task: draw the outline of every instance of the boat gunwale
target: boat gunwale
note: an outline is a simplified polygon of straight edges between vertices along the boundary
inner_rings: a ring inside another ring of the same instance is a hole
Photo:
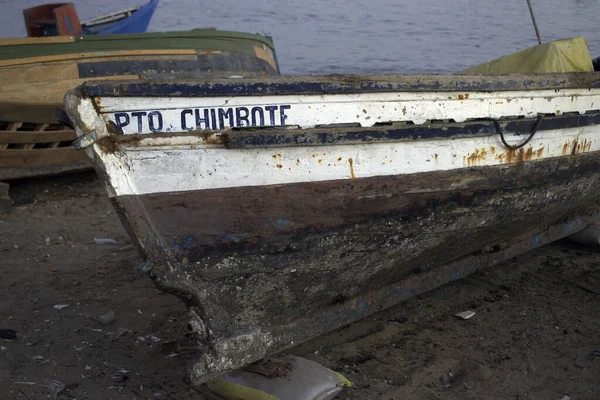
[[[456,92],[461,93],[470,92],[547,90],[556,89],[591,89],[600,88],[600,72],[578,72],[576,73],[558,73],[487,75],[482,74],[470,75],[454,74],[434,75],[426,74],[404,75],[396,74],[376,75],[334,74],[330,75],[282,76],[263,78],[251,78],[211,80],[182,80],[178,81],[152,80],[122,81],[118,83],[102,81],[85,82],[82,86],[84,93],[90,97],[191,97],[236,96],[297,95],[317,94],[321,95],[396,92]]]

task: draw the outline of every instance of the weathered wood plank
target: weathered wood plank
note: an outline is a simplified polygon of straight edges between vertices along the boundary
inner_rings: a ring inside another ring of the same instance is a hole
[[[8,132],[16,132],[18,128],[22,125],[22,122],[10,122],[7,127],[6,130]],[[0,140],[0,150],[6,149],[8,147],[8,143],[2,143]]]
[[[568,89],[583,89],[600,88],[600,72],[584,72],[582,73],[555,73],[492,75],[372,75],[276,76],[265,78],[250,78],[235,80],[215,80],[208,83],[200,80],[143,82],[136,81],[128,82],[107,82],[97,81],[84,84],[85,94],[91,97],[102,96],[165,96],[178,97],[201,96],[231,96],[306,95],[315,94],[319,95],[400,92],[425,92],[458,91],[466,98],[478,91],[501,91]]]
[[[72,130],[59,130],[59,131],[25,132],[0,132],[0,144],[24,144],[47,143],[70,141],[76,140],[76,133]]]
[[[85,160],[85,153],[76,151],[73,147],[60,147],[58,148],[32,149],[8,149],[0,150],[0,167],[17,167],[38,166],[48,164],[54,164]]]
[[[254,49],[256,57],[263,60],[267,62],[276,70],[278,70],[278,66],[273,53],[269,48],[269,50],[265,48],[257,46],[254,46]]]
[[[46,82],[50,80],[54,82],[67,79],[74,79],[79,78],[77,63],[72,61],[66,62],[66,63],[47,65],[34,65],[23,67],[9,67],[0,69],[0,84],[4,85],[9,84],[36,82]]]
[[[196,49],[155,49],[151,50],[123,50],[117,51],[95,52],[50,55],[46,56],[20,58],[16,59],[0,60],[0,66],[11,66],[32,64],[68,60],[80,60],[88,58],[111,57],[120,56],[124,57],[142,55],[168,55],[172,54],[179,55],[196,55]]]
[[[50,123],[55,122],[55,109],[63,106],[63,99],[66,92],[88,80],[99,79],[97,78],[87,78],[83,79],[71,79],[54,82],[32,82],[25,84],[5,84],[0,92],[0,120],[9,121],[23,121],[41,123]],[[134,75],[126,75],[106,77],[100,79],[138,79],[138,74]]]
[[[26,45],[29,44],[39,44],[62,43],[70,43],[75,41],[75,38],[72,36],[55,36],[51,37],[33,37],[11,38],[4,38],[0,39],[0,46]]]
[[[51,176],[82,171],[91,170],[92,167],[88,160],[85,160],[71,162],[52,164],[47,164],[36,166],[0,167],[0,181],[4,181],[27,178],[34,177]]]

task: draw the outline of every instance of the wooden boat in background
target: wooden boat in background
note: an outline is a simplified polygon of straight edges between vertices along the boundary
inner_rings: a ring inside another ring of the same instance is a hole
[[[0,93],[0,180],[4,180],[60,173],[89,168],[89,163],[81,153],[74,150],[72,144],[76,137],[74,131],[55,121],[55,109],[62,107],[65,92],[87,80],[99,79],[182,78],[196,77],[265,76],[279,73],[272,40],[264,36],[211,29],[200,29],[184,32],[151,33],[127,35],[62,36],[39,38],[4,39],[0,41],[0,79],[3,89]]]
[[[46,4],[26,9],[23,12],[28,37],[39,37],[69,35],[112,34],[129,33],[142,33],[146,31],[157,6],[159,0],[150,0],[147,4],[137,7],[126,9],[80,22],[74,3],[58,3]]]
[[[65,109],[77,128],[78,146],[85,149],[144,261],[139,269],[148,272],[159,288],[179,296],[190,307],[190,329],[198,338],[198,356],[190,367],[188,378],[194,385],[340,327],[480,269],[581,230],[600,217],[600,72],[490,75],[350,75],[278,77],[233,80],[187,81],[88,82],[65,96]]]

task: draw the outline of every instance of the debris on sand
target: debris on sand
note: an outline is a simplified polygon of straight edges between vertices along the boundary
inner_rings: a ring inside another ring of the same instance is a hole
[[[94,320],[104,325],[107,325],[113,322],[115,318],[115,312],[111,310],[105,314],[101,316],[95,317],[90,317]]]
[[[117,337],[121,337],[126,335],[130,333],[132,333],[132,331],[128,329],[120,327],[115,334]]]
[[[467,320],[471,318],[475,315],[475,312],[470,310],[465,310],[467,311],[460,312],[454,315],[465,320]]]
[[[50,379],[46,379],[44,384],[40,386],[47,388],[53,396],[56,399],[59,394],[65,389],[66,385],[63,383],[59,381]]]
[[[93,238],[95,243],[99,245],[111,244],[115,244],[117,243],[116,240],[109,238]]]
[[[209,390],[218,395],[228,398],[271,398],[300,400],[317,399],[330,400],[342,391],[344,387],[349,387],[353,384],[342,375],[327,368],[313,361],[296,356],[289,355],[279,359],[268,359],[210,380],[206,386]],[[248,393],[258,394],[254,397],[249,397]]]
[[[588,359],[591,361],[593,361],[595,358],[600,357],[600,350],[595,350],[589,353]]]

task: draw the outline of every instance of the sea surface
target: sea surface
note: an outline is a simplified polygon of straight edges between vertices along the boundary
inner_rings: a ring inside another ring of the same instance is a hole
[[[187,30],[199,27],[205,27],[268,34],[274,38],[281,70],[283,74],[322,73],[454,73],[475,65],[537,44],[526,0],[453,0],[446,2],[439,0],[324,0],[220,0],[216,1],[194,0],[161,0],[151,23],[149,31]],[[583,35],[588,41],[592,58],[600,56],[600,0],[532,0],[542,40],[546,41]],[[0,36],[5,37],[26,36],[21,9],[41,4],[44,0],[0,0]],[[146,0],[74,0],[81,20],[141,4]]]

